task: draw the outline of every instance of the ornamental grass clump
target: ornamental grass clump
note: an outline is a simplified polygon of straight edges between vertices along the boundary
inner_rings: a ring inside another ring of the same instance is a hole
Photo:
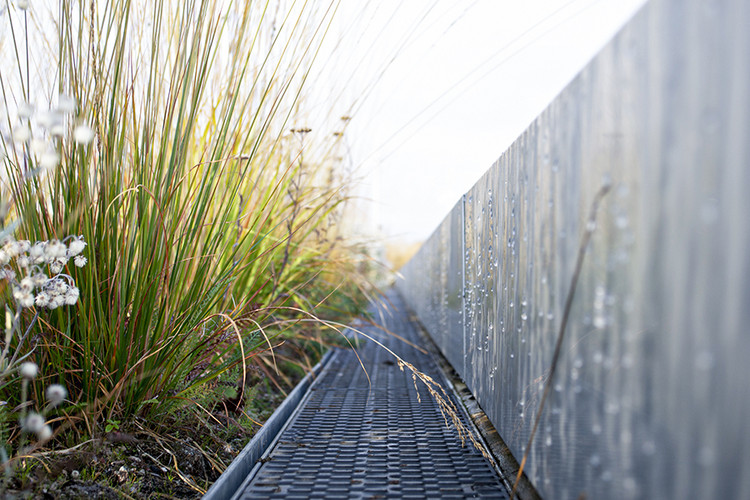
[[[150,422],[191,403],[197,387],[209,386],[232,371],[244,379],[248,365],[292,335],[305,334],[310,328],[291,330],[304,315],[323,311],[353,268],[352,259],[344,258],[336,223],[347,197],[344,186],[330,180],[328,162],[309,156],[296,124],[303,88],[335,8],[335,2],[313,5],[210,1],[158,2],[62,2],[48,15],[55,30],[36,60],[47,60],[50,71],[37,71],[39,88],[29,83],[26,22],[29,16],[43,17],[42,7],[32,2],[27,11],[6,13],[19,79],[17,104],[4,92],[5,108],[19,110],[7,125],[4,162],[9,215],[18,241],[48,241],[44,248],[28,243],[28,270],[53,276],[53,284],[12,283],[10,294],[33,306],[25,315],[37,348],[23,353],[58,376],[71,394],[67,422],[80,437],[101,434],[103,422],[141,417]],[[88,241],[86,256],[72,253]],[[49,307],[74,300],[72,307]],[[316,133],[304,128],[307,142]],[[38,139],[54,146],[44,151]],[[61,241],[61,233],[79,236]]]

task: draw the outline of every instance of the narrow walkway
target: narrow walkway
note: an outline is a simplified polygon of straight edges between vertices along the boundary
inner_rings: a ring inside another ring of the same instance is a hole
[[[276,498],[294,499],[321,498],[405,498],[437,499],[480,498],[507,499],[508,495],[501,479],[487,460],[467,441],[463,447],[454,428],[446,426],[437,404],[424,385],[418,381],[419,399],[410,370],[400,370],[395,358],[373,342],[367,341],[357,349],[367,372],[367,376],[351,349],[337,352],[315,383],[270,452],[253,471],[234,498],[245,499]],[[431,357],[374,327],[366,327],[362,331],[376,338],[418,369],[442,384],[444,379]],[[375,310],[375,317],[391,331],[418,345],[420,341],[414,325],[409,321],[400,297],[393,291],[386,296],[388,303]],[[463,422],[468,423],[467,415],[459,415]],[[454,401],[462,412],[464,407]]]

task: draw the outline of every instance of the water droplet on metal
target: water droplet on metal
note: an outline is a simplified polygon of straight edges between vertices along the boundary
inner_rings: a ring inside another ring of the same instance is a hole
[[[638,484],[634,477],[626,477],[623,482],[623,488],[624,492],[628,497],[632,497],[637,494],[638,490]]]
[[[598,314],[594,317],[593,322],[593,326],[598,329],[603,329],[607,326],[607,322],[605,317],[601,314]]]

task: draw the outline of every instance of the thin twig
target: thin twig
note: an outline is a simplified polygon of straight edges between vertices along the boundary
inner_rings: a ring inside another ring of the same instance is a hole
[[[32,328],[36,322],[39,316],[39,311],[36,311],[32,319],[25,332],[18,342],[18,347],[15,351],[10,361],[8,366],[13,366],[16,362],[19,354],[21,350],[20,347],[24,342],[28,336]],[[20,306],[19,308],[19,313],[16,313],[14,320],[14,327],[17,326],[20,319]]]

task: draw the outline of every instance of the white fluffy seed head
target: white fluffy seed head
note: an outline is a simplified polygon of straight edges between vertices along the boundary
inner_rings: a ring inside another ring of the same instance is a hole
[[[30,148],[33,154],[39,157],[47,150],[47,145],[46,141],[38,138],[33,138],[31,142]]]
[[[52,384],[46,388],[46,396],[48,400],[53,406],[57,406],[63,402],[67,396],[67,391],[63,385],[57,384]]]
[[[31,138],[31,130],[27,124],[22,124],[13,128],[12,132],[13,140],[18,143],[24,143],[28,142]]]
[[[81,253],[84,249],[87,244],[82,237],[74,237],[69,245],[68,252],[68,256],[75,256]]]
[[[3,248],[10,258],[16,257],[20,252],[20,246],[18,242],[14,241],[9,241],[11,242],[6,243]]]
[[[37,113],[36,120],[37,124],[45,129],[49,129],[55,121],[55,114],[50,111],[42,111]]]
[[[46,284],[48,280],[48,279],[47,275],[42,272],[38,272],[32,276],[32,278],[36,287],[40,287]]]
[[[29,119],[34,113],[35,107],[32,103],[28,102],[22,102],[18,107],[17,113],[19,118],[25,119]],[[22,2],[18,2],[19,8],[21,3]],[[28,6],[28,2],[26,0],[26,6]]]
[[[57,112],[69,114],[75,112],[76,102],[72,97],[62,94],[58,95],[58,101]]]
[[[65,295],[64,300],[66,305],[74,305],[78,301],[79,295],[79,289],[76,287],[71,287]]]
[[[23,307],[24,308],[29,308],[33,306],[34,304],[34,295],[30,293],[25,293],[19,298],[18,302],[19,306]]]
[[[20,285],[22,291],[27,292],[32,292],[34,288],[35,283],[31,276],[27,276],[21,280]]]
[[[54,281],[52,289],[56,294],[63,295],[67,292],[69,287],[65,281],[59,278]]]
[[[29,380],[36,378],[38,371],[38,366],[33,362],[25,362],[20,365],[19,371],[22,377]]]
[[[75,142],[81,145],[87,145],[93,140],[95,135],[93,130],[89,126],[85,124],[81,124],[74,129],[73,134],[73,138]]]
[[[38,433],[44,428],[45,424],[45,420],[43,416],[38,413],[34,412],[30,412],[25,418],[23,422],[23,429],[28,432],[33,433]]]
[[[53,125],[52,125],[49,130],[50,134],[54,137],[60,138],[64,136],[65,134],[65,128],[61,123],[57,123]]]
[[[80,268],[85,266],[87,262],[87,258],[81,255],[77,255],[74,259],[74,265]]]
[[[51,439],[53,433],[52,429],[49,425],[45,425],[37,432],[37,436],[40,441],[45,442]]]
[[[43,291],[36,295],[35,300],[35,305],[40,308],[45,307],[49,304],[50,299],[49,295],[45,292]]]
[[[35,259],[44,255],[45,251],[45,242],[36,242],[29,250],[29,256]]]
[[[57,259],[50,263],[50,273],[54,275],[58,274],[62,271],[63,267],[59,260]]]
[[[49,259],[62,258],[66,257],[67,253],[67,247],[63,243],[58,240],[52,240],[48,242],[46,248],[46,252]]]
[[[59,164],[60,160],[60,155],[53,151],[49,151],[44,153],[40,157],[39,164],[43,169],[47,170],[51,170],[55,168]]]

